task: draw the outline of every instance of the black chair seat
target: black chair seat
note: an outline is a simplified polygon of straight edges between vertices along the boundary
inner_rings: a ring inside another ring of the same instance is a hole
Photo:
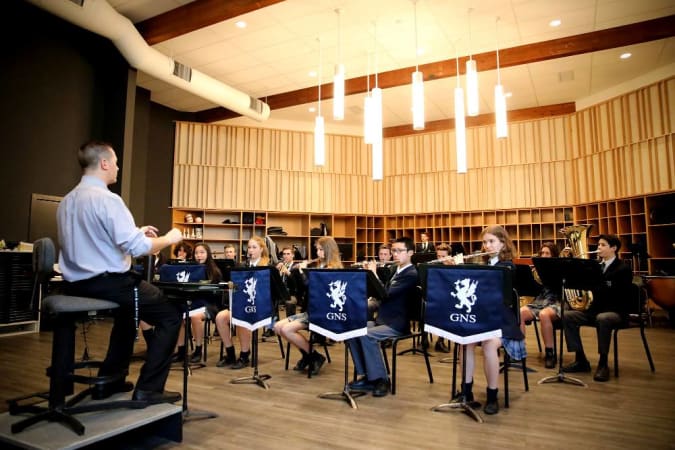
[[[42,304],[45,312],[52,314],[72,313],[83,312],[111,310],[119,307],[119,304],[106,300],[83,297],[79,297],[63,295],[51,295],[43,300]]]

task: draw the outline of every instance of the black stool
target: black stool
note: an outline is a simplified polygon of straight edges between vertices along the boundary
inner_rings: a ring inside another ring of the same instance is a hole
[[[99,299],[61,295],[52,295],[43,299],[42,308],[44,312],[53,322],[53,336],[51,366],[47,370],[47,374],[50,378],[50,387],[48,392],[32,394],[8,401],[10,415],[28,413],[35,414],[11,425],[12,433],[17,433],[32,425],[44,420],[64,423],[70,427],[79,435],[85,434],[85,426],[72,415],[79,413],[106,410],[116,408],[142,408],[149,406],[147,402],[130,400],[122,401],[94,402],[76,406],[94,390],[113,383],[123,383],[125,374],[113,376],[91,377],[74,374],[76,369],[100,367],[101,362],[89,361],[75,363],[75,331],[77,322],[87,320],[92,313],[112,310],[119,307],[117,303]],[[54,243],[48,238],[41,238],[34,243],[33,260],[33,268],[36,278],[36,286],[40,286],[52,273],[55,256]],[[75,382],[88,384],[90,388],[84,390],[66,401],[67,396],[73,394]],[[48,401],[48,406],[34,404],[22,405],[18,403],[31,398],[41,398]]]

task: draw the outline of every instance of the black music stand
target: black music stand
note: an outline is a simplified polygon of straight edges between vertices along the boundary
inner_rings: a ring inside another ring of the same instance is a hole
[[[269,385],[266,381],[272,378],[270,374],[260,374],[258,368],[258,329],[271,323],[272,307],[272,292],[275,290],[273,273],[278,273],[275,268],[274,270],[269,266],[263,267],[254,267],[236,268],[231,270],[231,278],[233,283],[233,288],[230,294],[231,327],[236,325],[243,326],[252,330],[251,349],[251,361],[253,368],[253,374],[249,376],[235,378],[229,381],[232,384],[255,384],[269,391]],[[260,300],[256,298],[256,304],[264,305],[269,304],[269,316],[252,324],[248,321],[251,317],[243,317],[240,319],[235,319],[235,308],[239,307],[235,305],[233,291],[240,291],[244,295],[248,295],[241,285],[234,283],[238,273],[248,273],[250,276],[261,271],[267,271],[269,275],[269,289],[263,289],[259,292],[265,296]]]
[[[557,375],[546,377],[538,381],[538,384],[557,382],[565,382],[580,386],[587,387],[586,383],[576,378],[568,376],[563,371],[564,317],[565,306],[564,302],[566,289],[591,290],[599,285],[602,279],[602,272],[598,261],[579,258],[548,258],[534,257],[533,262],[542,281],[547,286],[561,286],[561,321],[563,325],[563,329],[560,333],[558,363],[559,367]]]
[[[465,311],[459,308],[459,303],[455,304],[452,293],[459,295],[457,284],[453,282],[468,279],[472,282],[479,279],[473,309],[481,308],[480,315],[492,319],[500,313],[506,298],[511,299],[512,279],[509,268],[502,266],[470,265],[429,265],[423,264],[419,268],[424,294],[427,300],[427,307],[425,311],[425,330],[462,344],[462,392],[459,401],[444,403],[431,408],[435,412],[444,412],[450,410],[461,410],[478,422],[483,424],[483,417],[466,400],[465,388],[466,384],[466,344],[482,341],[489,337],[501,337],[501,318],[490,325],[482,326],[480,317],[476,316],[474,322],[479,327],[467,325],[463,322],[452,323],[450,318],[452,314],[442,313],[450,305],[450,312]],[[450,276],[438,276],[432,271],[445,271],[437,273]],[[451,391],[451,398],[455,395]],[[481,285],[487,281],[486,286]]]
[[[342,273],[356,274],[365,277],[366,288],[363,299],[348,305],[353,308],[346,313],[351,317],[360,318],[354,322],[356,334],[352,333],[346,338],[334,332],[338,330],[328,329],[325,323],[320,324],[325,326],[315,325],[312,321],[312,300],[307,301],[310,321],[309,326],[310,331],[315,332],[339,342],[367,334],[367,300],[369,296],[381,298],[387,295],[383,286],[374,273],[360,269],[305,269],[308,273],[309,282],[311,286],[314,277],[321,273],[332,273],[338,275]],[[362,391],[351,390],[349,386],[349,346],[345,341],[344,346],[344,382],[342,391],[327,392],[319,395],[319,398],[345,401],[354,409],[358,409],[355,399],[367,393]],[[310,299],[318,294],[310,290],[309,295]],[[322,287],[321,292],[327,292],[330,290]],[[323,301],[320,297],[316,300]]]
[[[189,313],[193,295],[197,294],[212,293],[221,293],[228,288],[227,284],[190,283],[172,282],[155,282],[155,285],[161,289],[168,296],[179,300],[183,303],[184,323],[185,330],[184,335],[184,348],[187,350],[190,338],[191,323]],[[183,421],[217,418],[218,414],[208,411],[191,411],[188,407],[188,377],[191,371],[190,366],[189,359],[186,354],[183,363],[183,394],[182,413]]]

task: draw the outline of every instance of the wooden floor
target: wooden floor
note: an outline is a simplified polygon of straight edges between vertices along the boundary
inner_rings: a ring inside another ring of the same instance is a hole
[[[462,412],[435,413],[430,408],[449,399],[452,365],[438,362],[443,353],[431,359],[436,383],[428,384],[422,356],[409,355],[399,357],[398,393],[384,398],[365,396],[357,399],[359,409],[353,410],[345,402],[319,399],[318,394],[342,389],[344,352],[341,343],[330,347],[333,363],[325,365],[320,375],[311,379],[291,370],[284,372],[278,344],[268,342],[260,344],[260,372],[272,376],[268,391],[254,385],[234,385],[229,382],[234,377],[248,375],[252,371],[215,368],[219,346],[215,344],[209,347],[208,367],[194,371],[189,381],[189,407],[192,412],[207,410],[219,414],[217,419],[187,422],[184,426],[184,440],[181,445],[164,441],[117,443],[115,448],[170,448],[239,449],[256,448],[304,449],[517,448],[567,448],[660,449],[675,448],[675,361],[673,354],[675,331],[663,325],[646,330],[657,372],[650,372],[637,328],[620,332],[620,378],[613,378],[607,383],[593,383],[591,373],[578,377],[589,384],[587,388],[560,383],[537,385],[538,380],[556,372],[545,369],[530,328],[528,337],[529,365],[537,371],[530,374],[530,392],[524,392],[521,372],[510,371],[511,407],[494,416],[484,416],[485,423],[478,424]],[[51,333],[43,333],[0,338],[0,412],[7,410],[6,399],[46,388],[49,384],[43,370],[50,363]],[[90,326],[87,335],[90,354],[98,359],[104,355],[110,323],[103,321]],[[480,402],[485,400],[485,380],[479,366],[474,389]],[[584,329],[583,337],[589,356],[595,352],[595,330]],[[182,373],[176,370],[171,372],[167,389],[182,390]],[[133,363],[131,380],[135,380],[141,363]],[[78,334],[78,356],[84,347],[83,338]],[[296,351],[292,356],[292,365],[299,358]],[[503,389],[500,385],[500,402],[503,406]],[[136,350],[144,350],[142,339]]]

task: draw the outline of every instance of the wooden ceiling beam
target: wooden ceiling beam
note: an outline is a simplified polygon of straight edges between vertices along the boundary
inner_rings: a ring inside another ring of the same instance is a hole
[[[576,111],[576,107],[574,102],[564,103],[539,107],[534,107],[508,111],[507,116],[509,123],[531,120],[570,114]],[[389,138],[407,135],[420,134],[449,130],[455,129],[455,124],[454,119],[442,119],[444,120],[430,121],[425,123],[425,130],[414,131],[411,124],[389,127],[383,129],[383,137]],[[466,128],[491,125],[495,123],[495,118],[494,113],[487,113],[472,117],[466,117]]]
[[[135,24],[140,33],[150,46],[226,20],[284,1],[284,0],[197,0]]]
[[[675,36],[675,15],[664,17],[628,25],[530,44],[508,48],[500,49],[500,68],[510,67],[599,51],[667,38]],[[318,90],[317,85],[293,91],[268,96],[266,100],[272,110],[318,101]],[[424,80],[433,80],[456,76],[456,65],[455,58],[418,66],[424,74]],[[379,87],[385,89],[410,84],[410,74],[415,70],[414,66],[380,73],[377,78]],[[214,122],[240,116],[222,107],[218,107],[197,112],[197,120],[204,122]],[[473,55],[479,71],[486,71],[496,69],[496,52],[492,51]],[[362,76],[345,80],[345,95],[350,95],[367,92],[367,76]],[[322,84],[322,100],[331,99],[333,94],[332,83]],[[460,75],[464,73],[467,56],[459,57],[460,67]],[[370,85],[374,86],[374,75],[371,75]]]

